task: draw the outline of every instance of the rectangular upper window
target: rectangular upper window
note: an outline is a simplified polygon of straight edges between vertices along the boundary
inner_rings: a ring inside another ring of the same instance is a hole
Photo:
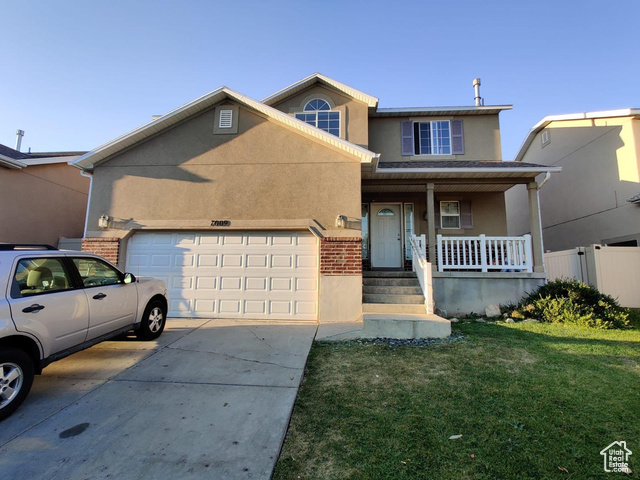
[[[298,113],[294,116],[298,119],[303,121],[308,124],[318,128],[339,137],[340,135],[340,112],[334,111],[330,111],[326,112],[322,111],[311,113]]]
[[[462,123],[461,119],[450,120],[428,121],[424,122],[412,121],[401,122],[401,131],[402,141],[401,150],[403,156],[424,155],[460,155],[464,154],[464,145]]]
[[[432,121],[430,122],[414,122],[414,150],[416,155],[451,155],[451,146],[450,121]]]

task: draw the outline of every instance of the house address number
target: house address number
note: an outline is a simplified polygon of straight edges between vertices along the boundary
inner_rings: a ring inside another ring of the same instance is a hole
[[[211,222],[211,226],[224,227],[230,226],[231,224],[230,220],[212,220]]]

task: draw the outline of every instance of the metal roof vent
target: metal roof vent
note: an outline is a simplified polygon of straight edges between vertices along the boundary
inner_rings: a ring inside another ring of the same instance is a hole
[[[475,106],[484,106],[484,100],[480,95],[480,88],[481,82],[480,78],[475,78],[473,81],[473,85],[475,92]]]

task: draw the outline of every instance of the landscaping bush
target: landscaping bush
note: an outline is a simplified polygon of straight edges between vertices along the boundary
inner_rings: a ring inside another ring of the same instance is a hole
[[[602,293],[593,287],[573,279],[557,279],[542,286],[536,291],[523,298],[511,313],[511,317],[519,319],[532,318],[543,322],[572,324],[604,329],[617,328],[625,328],[628,324],[628,311],[619,305],[613,297]]]

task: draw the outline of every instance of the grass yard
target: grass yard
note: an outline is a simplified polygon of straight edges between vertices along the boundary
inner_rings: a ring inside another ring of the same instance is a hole
[[[634,453],[630,458],[631,478],[638,478],[640,450],[640,331],[636,317],[633,330],[601,330],[536,323],[461,323],[454,326],[454,335],[462,336],[460,340],[432,345],[424,348],[351,343],[316,343],[311,350],[307,371],[298,397],[286,441],[275,471],[274,479],[561,479],[628,478],[624,473],[604,473],[600,451],[614,441],[624,440]],[[463,436],[451,441],[453,434]]]

